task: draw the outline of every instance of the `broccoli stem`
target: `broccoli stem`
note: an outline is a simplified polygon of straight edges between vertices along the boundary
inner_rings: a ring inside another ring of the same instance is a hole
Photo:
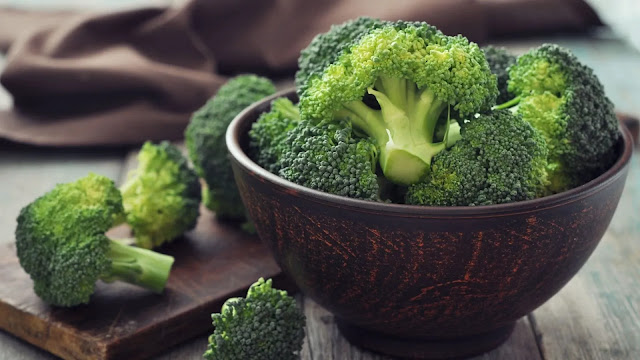
[[[170,271],[174,261],[173,257],[155,252],[150,250],[125,245],[115,240],[110,240],[109,258],[111,259],[111,268],[99,278],[106,282],[112,282],[118,280],[133,284],[138,285],[158,293],[162,292],[168,279]]]
[[[375,88],[369,88],[368,93],[374,96],[380,106],[380,110],[372,109],[361,101],[354,101],[343,105],[343,109],[336,113],[337,117],[346,118],[352,121],[353,126],[375,139],[380,148],[380,165],[385,177],[396,184],[409,185],[418,182],[426,176],[430,169],[431,158],[444,149],[447,143],[447,137],[441,142],[434,143],[434,135],[440,114],[447,108],[447,104],[436,97],[435,93],[429,88],[420,89],[411,81],[405,79],[383,76],[375,82]]]
[[[493,110],[499,110],[509,108],[520,103],[521,97],[519,96],[516,97],[504,103],[497,105],[493,107]]]
[[[457,141],[461,140],[462,137],[460,132],[461,128],[458,122],[454,120],[455,121],[450,121],[449,125],[446,130],[445,137],[444,137],[446,145],[446,148],[449,148],[454,145]]]

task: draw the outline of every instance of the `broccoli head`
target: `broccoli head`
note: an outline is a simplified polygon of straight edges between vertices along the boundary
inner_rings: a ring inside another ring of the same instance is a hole
[[[35,293],[49,304],[60,306],[72,306],[88,302],[98,279],[108,282],[119,280],[138,285],[160,293],[166,284],[173,261],[172,257],[147,250],[124,245],[107,237],[104,232],[124,220],[124,211],[120,192],[109,178],[93,174],[89,175],[74,182],[59,185],[22,209],[17,220],[16,237],[17,254],[21,265],[33,280]]]
[[[436,155],[432,165],[432,171],[426,180],[408,187],[405,203],[419,205],[444,206],[467,206],[496,204],[533,199],[543,194],[547,181],[547,147],[543,136],[518,115],[513,115],[509,110],[498,110],[489,114],[480,116],[461,129],[462,139],[450,148]]]
[[[380,189],[377,176],[375,172],[378,154],[378,150],[376,146],[371,140],[355,137],[349,122],[340,123],[330,122],[315,125],[307,121],[303,121],[288,133],[284,143],[285,148],[278,163],[279,167],[278,174],[285,179],[304,186],[329,193],[354,198],[376,201],[380,200]]]
[[[498,97],[496,101],[499,104],[503,103],[509,100],[513,97],[508,90],[508,82],[509,76],[508,71],[509,67],[515,64],[517,57],[506,50],[505,48],[488,45],[482,48],[491,71],[497,78],[497,85],[499,93]]]
[[[288,148],[285,142],[289,131],[296,127],[300,120],[299,107],[286,98],[278,98],[272,101],[270,111],[262,114],[258,120],[252,124],[252,128],[249,132],[251,157],[260,165],[272,173],[277,173],[281,166],[279,165],[282,153]]]
[[[272,102],[270,111],[262,114],[249,131],[251,154],[252,158],[260,165],[271,172],[288,180],[307,187],[333,194],[369,200],[379,200],[379,187],[376,172],[378,148],[369,140],[354,136],[350,123],[346,122],[325,122],[316,125],[300,119],[299,108],[286,98],[278,98]]]
[[[288,296],[286,291],[278,290],[273,288],[271,279],[266,281],[262,278],[250,287],[245,298],[236,298],[228,299],[223,306],[220,313],[212,314],[213,324],[215,328],[213,333],[209,338],[208,350],[203,354],[206,359],[213,360],[277,360],[298,359],[304,338],[305,317],[292,297]]]
[[[434,27],[424,23],[398,22],[388,23],[370,31],[347,49],[330,65],[326,67],[321,75],[311,77],[300,101],[302,118],[317,123],[325,121],[346,121],[352,124],[354,131],[367,135],[379,149],[379,163],[384,176],[392,182],[402,185],[409,185],[420,181],[428,174],[432,157],[446,148],[447,136],[439,142],[434,142],[434,137],[443,112],[455,111],[461,118],[491,107],[497,95],[496,77],[490,71],[483,53],[476,44],[461,36],[446,36]],[[450,123],[444,119],[445,126]]]
[[[179,236],[185,232],[195,227],[199,214],[199,206],[201,198],[201,188],[198,176],[189,166],[187,161],[178,148],[165,141],[158,144],[147,142],[143,145],[138,155],[138,167],[129,173],[128,179],[121,188],[127,223],[132,227],[137,245],[144,248],[151,248],[156,247]]]
[[[253,103],[276,92],[275,86],[270,80],[253,75],[241,75],[231,79],[218,90],[217,94],[192,116],[190,123],[186,129],[185,134],[186,143],[190,157],[199,176],[203,178],[207,185],[203,192],[203,202],[207,207],[215,212],[218,217],[243,220],[245,216],[245,210],[235,183],[225,141],[225,133],[230,122],[244,109]]]
[[[516,64],[509,69],[509,90],[517,97],[497,108],[511,108],[544,134],[549,148],[549,182],[548,193],[556,193],[575,187],[592,179],[611,165],[614,155],[612,149],[619,137],[618,121],[615,115],[612,102],[607,98],[602,85],[591,69],[583,64],[568,50],[556,45],[545,44],[519,57]]]
[[[343,51],[372,29],[379,27],[386,22],[378,19],[366,17],[360,17],[341,24],[331,26],[330,30],[325,33],[318,34],[310,43],[306,48],[301,51],[298,61],[299,70],[295,74],[295,83],[299,96],[306,90],[309,78],[312,76],[322,74],[325,68],[334,62]]]

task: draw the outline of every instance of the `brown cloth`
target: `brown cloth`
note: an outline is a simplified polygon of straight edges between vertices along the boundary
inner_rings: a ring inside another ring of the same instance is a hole
[[[150,8],[103,14],[57,14],[49,19],[43,15],[0,10],[0,49],[11,43],[6,68],[0,79],[1,83],[14,96],[14,109],[0,113],[0,136],[20,142],[47,145],[103,145],[136,144],[145,140],[180,139],[191,113],[209,99],[230,74],[245,72],[293,75],[298,54],[317,33],[326,31],[330,25],[363,15],[392,20],[425,20],[449,34],[462,33],[472,40],[481,42],[496,36],[559,30],[583,30],[600,23],[594,12],[580,0],[333,0],[329,1],[275,0],[191,0],[180,8]],[[39,26],[28,22],[30,14]]]

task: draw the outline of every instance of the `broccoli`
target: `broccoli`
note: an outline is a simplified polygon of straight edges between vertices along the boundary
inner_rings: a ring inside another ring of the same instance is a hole
[[[275,86],[270,80],[253,75],[240,75],[230,80],[218,90],[217,94],[192,116],[190,123],[186,129],[185,134],[186,143],[189,155],[199,176],[203,178],[207,184],[203,192],[203,203],[210,209],[214,211],[219,218],[242,220],[246,218],[245,210],[235,183],[225,141],[225,133],[230,122],[244,109],[253,103],[276,92]]]
[[[277,360],[298,359],[304,338],[305,317],[292,297],[288,296],[286,291],[279,290],[272,288],[272,281],[261,278],[249,288],[246,298],[232,298],[227,300],[222,307],[221,312],[212,314],[213,324],[215,328],[213,333],[209,338],[208,350],[203,355],[208,360]]]
[[[47,303],[59,306],[71,306],[87,303],[98,279],[108,282],[118,280],[141,286],[159,293],[164,289],[174,258],[148,250],[124,245],[104,235],[111,227],[124,221],[124,213],[121,194],[111,179],[93,174],[89,175],[74,182],[60,184],[22,209],[17,220],[16,237],[17,254],[21,265],[33,280],[35,293]]]
[[[285,141],[289,131],[293,129],[300,121],[299,108],[286,98],[278,98],[271,102],[271,111],[261,114],[260,118],[253,124],[249,132],[251,157],[260,165],[272,173],[277,173],[280,168],[279,164],[282,152],[286,149]]]
[[[126,221],[132,228],[137,246],[145,248],[151,248],[156,247],[179,236],[185,232],[195,227],[199,214],[199,206],[201,198],[201,186],[197,175],[189,166],[187,160],[175,146],[165,141],[158,144],[147,142],[143,145],[138,155],[139,166],[129,173],[128,179],[121,188],[124,209],[126,214]]]
[[[480,116],[461,130],[462,138],[451,148],[436,155],[433,160],[432,171],[426,180],[408,187],[405,203],[419,205],[450,206],[467,206],[497,204],[532,199],[542,195],[547,182],[547,145],[542,135],[518,115],[513,115],[509,110],[499,110]]]
[[[380,199],[380,191],[376,169],[378,149],[370,140],[355,137],[349,122],[327,122],[317,125],[301,120],[297,106],[285,98],[278,98],[272,102],[271,110],[260,117],[249,132],[251,153],[254,160],[266,169],[288,180],[307,187],[333,194],[375,201]]]
[[[295,83],[299,96],[306,90],[309,78],[313,76],[322,74],[325,68],[334,62],[344,50],[370,31],[381,26],[386,22],[378,19],[366,17],[360,17],[354,20],[350,20],[342,24],[332,26],[328,32],[319,34],[315,37],[306,48],[301,51],[298,61],[299,68],[295,76]]]
[[[283,152],[280,159],[280,168],[278,174],[285,179],[304,186],[333,194],[367,200],[380,201],[381,191],[375,171],[378,157],[378,150],[375,144],[369,139],[361,139],[354,136],[352,128],[348,122],[331,122],[315,125],[307,121],[303,121],[288,133],[285,142],[287,147]]]
[[[499,104],[503,103],[509,100],[513,97],[508,91],[508,82],[509,76],[508,71],[509,67],[515,64],[517,56],[509,53],[505,48],[488,45],[482,48],[492,73],[496,75],[497,79],[497,85],[499,93],[498,97],[496,101]]]
[[[561,192],[589,181],[611,165],[614,155],[612,149],[619,137],[618,123],[612,103],[606,96],[603,87],[591,69],[584,65],[568,50],[553,44],[545,44],[519,57],[509,71],[509,90],[517,97],[495,108],[509,108],[520,115],[542,133],[546,140],[549,150],[548,161],[549,183],[547,194]]]
[[[347,121],[352,124],[355,133],[364,134],[372,140],[379,150],[379,162],[382,172],[387,179],[400,185],[409,185],[420,181],[428,174],[432,157],[446,148],[447,134],[440,142],[433,142],[442,113],[454,111],[460,120],[480,111],[489,109],[495,102],[497,94],[496,76],[491,73],[483,53],[476,44],[461,36],[445,36],[437,29],[425,23],[396,22],[388,23],[370,31],[347,49],[318,76],[311,76],[300,100],[301,117],[314,123]]]

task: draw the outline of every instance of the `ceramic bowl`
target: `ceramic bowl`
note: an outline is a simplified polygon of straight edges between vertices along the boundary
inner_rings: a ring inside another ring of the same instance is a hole
[[[630,135],[623,129],[616,149],[619,158],[610,169],[589,183],[559,194],[533,200],[499,205],[468,207],[427,207],[371,202],[342,197],[306,188],[283,179],[263,169],[247,156],[248,131],[260,114],[268,110],[273,96],[246,109],[230,125],[226,137],[236,181],[244,203],[262,241],[266,244],[285,273],[292,278],[302,292],[332,312],[344,336],[356,345],[390,355],[413,358],[436,358],[465,357],[490,350],[507,339],[517,320],[535,309],[557,293],[579,270],[597,246],[612,218],[623,189],[633,148]],[[276,94],[297,100],[294,90]]]

